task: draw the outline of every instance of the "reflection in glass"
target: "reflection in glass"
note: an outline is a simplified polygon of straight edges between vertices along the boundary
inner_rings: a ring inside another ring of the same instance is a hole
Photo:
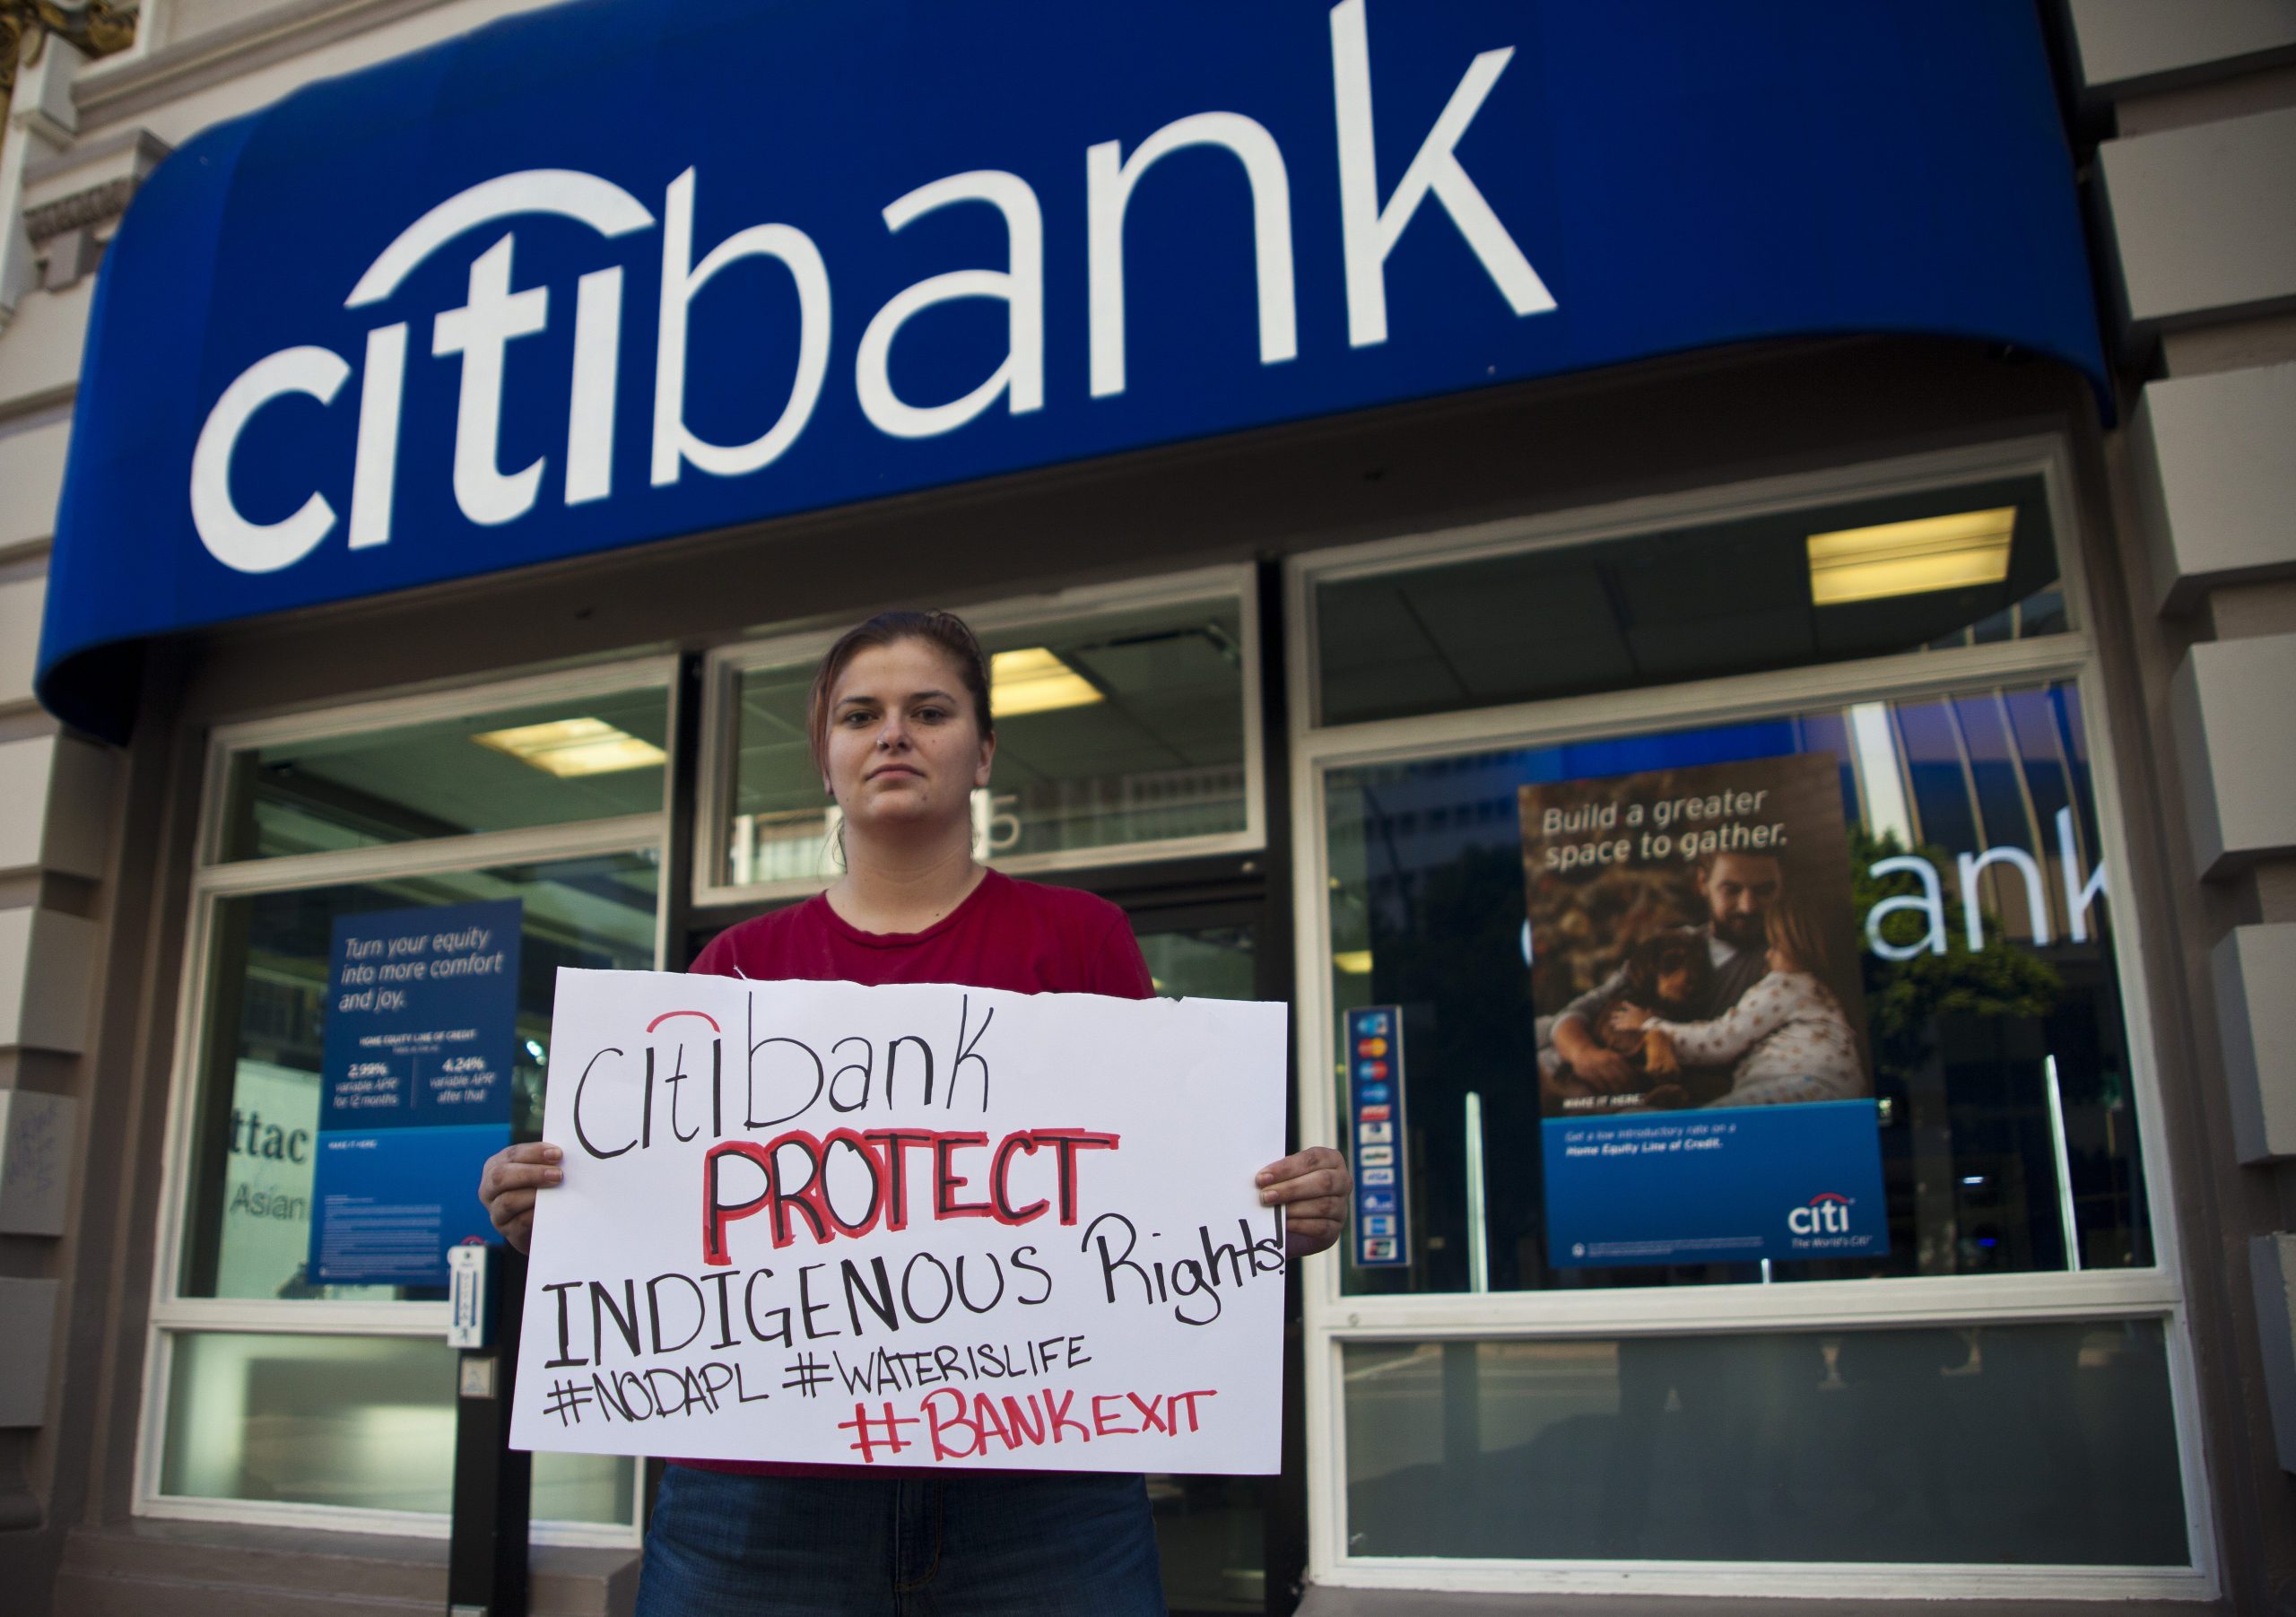
[[[1233,598],[1033,624],[980,637],[993,661],[991,701],[998,732],[994,782],[975,799],[976,854],[987,861],[1239,831],[1245,828],[1243,680],[1240,607]],[[813,672],[811,663],[744,672],[738,682],[737,755],[725,879],[734,885],[833,879],[837,875],[835,823],[807,750],[805,718]]]
[[[2161,1325],[2144,1320],[1608,1340],[1347,1343],[1344,1352],[1349,1554],[1523,1559],[2181,1566],[2189,1559]]]
[[[310,1228],[311,1145],[317,1126],[329,952],[334,921],[344,914],[493,899],[524,901],[512,1126],[520,1137],[537,1137],[556,968],[650,969],[655,962],[656,856],[648,850],[529,865],[402,877],[215,901],[210,1000],[199,1088],[179,1295],[192,1298],[395,1298],[413,1294],[391,1287],[311,1287],[304,1278]]]
[[[1315,590],[1320,724],[1337,725],[1839,661],[1919,648],[2028,638],[2066,627],[2045,490],[2038,475],[1913,495],[1874,498],[1638,535],[1324,581]],[[1996,555],[1929,540],[1906,546],[1901,525],[1946,516],[1988,516],[1979,544],[2007,540]],[[1813,551],[1813,541],[1863,535],[1901,542],[1831,557]],[[1842,560],[1866,569],[1843,589]]]
[[[1235,926],[1143,932],[1138,938],[1158,994],[1167,996],[1250,999],[1257,996],[1257,969],[1251,929]]]
[[[1261,1612],[1266,1609],[1265,1541],[1267,1480],[1257,1477],[1155,1475],[1148,1478],[1167,1602],[1178,1612]],[[1152,921],[1144,923],[1138,938],[1159,993],[1167,996],[1248,999],[1257,996],[1254,932],[1248,926],[1153,929]]]
[[[1465,1095],[1477,1092],[1486,1159],[1481,1246],[1493,1290],[1745,1282],[1761,1277],[1751,1263],[1640,1268],[1552,1268],[1546,1260],[1535,1069],[1542,1033],[1532,995],[1518,788],[1528,785],[1792,754],[1828,753],[1837,761],[1854,873],[1852,897],[1876,1088],[1892,1250],[1885,1258],[1776,1263],[1775,1280],[2127,1267],[2153,1262],[2091,775],[2077,690],[2065,683],[1848,708],[1709,728],[1335,770],[1326,778],[1333,1007],[1400,1004],[1408,1030],[1411,1268],[1342,1271],[1349,1291],[1469,1290]],[[1937,912],[1922,904],[1924,866],[1936,880]]]
[[[174,1335],[160,1492],[173,1496],[443,1514],[451,1507],[457,1352],[439,1339],[201,1333]],[[531,1508],[537,1521],[629,1524],[634,1507],[634,1465],[616,1456],[535,1455]]]
[[[662,812],[667,729],[667,693],[659,687],[545,703],[381,730],[243,750],[231,758],[219,856],[226,860],[271,857]]]

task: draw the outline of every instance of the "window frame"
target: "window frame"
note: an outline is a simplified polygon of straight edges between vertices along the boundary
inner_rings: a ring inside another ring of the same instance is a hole
[[[1214,567],[1002,600],[961,609],[967,623],[984,637],[1052,620],[1076,621],[1203,602],[1234,601],[1239,609],[1245,823],[1242,830],[1055,851],[993,860],[993,868],[1015,876],[1258,852],[1266,846],[1266,793],[1262,764],[1262,717],[1257,583],[1252,566]],[[776,903],[821,891],[827,882],[808,877],[737,884],[726,876],[732,795],[738,771],[741,675],[755,669],[814,664],[851,624],[841,617],[836,625],[776,634],[718,648],[708,654],[704,664],[691,905],[700,909]]]
[[[1331,954],[1326,777],[1334,769],[1649,733],[2044,680],[2072,682],[2082,703],[2124,1014],[2155,1262],[2143,1268],[1988,1275],[1407,1296],[1343,1295],[1344,1255],[1304,1270],[1310,1578],[1361,1588],[1900,1597],[1910,1585],[1935,1595],[2214,1599],[2219,1581],[2160,1076],[2159,1031],[2151,1010],[2144,890],[2133,881],[2108,695],[2090,624],[2095,622],[2068,444],[2054,434],[1885,459],[1305,552],[1285,565],[1292,835],[1300,867],[1295,891],[1299,1111],[1303,1139],[1339,1139]],[[1357,1557],[1346,1550],[1346,1436],[1341,1349],[1349,1342],[1601,1337],[1925,1325],[1979,1325],[2083,1318],[2162,1320],[2191,1563],[2173,1569],[1917,1564]],[[1859,498],[1916,493],[2001,477],[2038,474],[2048,506],[2068,627],[2047,636],[1334,726],[1318,722],[1316,587],[1326,582],[1595,542]]]
[[[214,726],[204,745],[183,963],[179,976],[159,1194],[155,1259],[144,1335],[144,1362],[133,1473],[133,1513],[138,1517],[444,1539],[452,1526],[448,1514],[167,1494],[161,1490],[176,1336],[206,1334],[445,1338],[448,1305],[438,1302],[187,1298],[179,1294],[194,1126],[212,993],[219,905],[229,900],[384,877],[451,873],[505,865],[650,850],[666,874],[676,757],[665,763],[661,807],[638,814],[264,858],[220,860],[233,758],[260,745],[337,737],[544,702],[659,689],[664,693],[670,737],[676,737],[680,685],[674,656],[657,656],[597,663],[468,686],[436,688]],[[629,1525],[536,1521],[531,1534],[536,1544],[634,1548],[642,1535],[643,1486],[633,1486],[639,1506]],[[671,895],[665,882],[656,897],[653,966],[660,969],[667,949]]]

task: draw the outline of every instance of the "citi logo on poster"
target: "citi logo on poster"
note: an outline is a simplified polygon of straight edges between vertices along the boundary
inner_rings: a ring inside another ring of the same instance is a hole
[[[348,495],[347,548],[357,552],[394,543],[394,507],[403,474],[437,475],[446,468],[400,465],[409,368],[430,360],[460,366],[450,470],[455,502],[469,524],[494,527],[526,517],[551,491],[569,509],[613,498],[618,474],[639,471],[636,443],[619,453],[616,412],[625,333],[624,264],[604,262],[556,288],[517,274],[518,221],[551,217],[585,226],[604,244],[636,238],[660,271],[653,325],[651,414],[644,466],[650,491],[674,486],[689,474],[740,478],[773,466],[804,434],[831,382],[832,266],[808,230],[780,221],[753,222],[711,244],[696,240],[698,170],[690,165],[646,199],[596,173],[543,167],[499,175],[440,201],[393,238],[348,290],[343,306],[378,321],[364,335],[356,404],[340,425],[354,453]],[[889,235],[951,206],[996,210],[1007,248],[1001,267],[954,267],[900,290],[865,318],[847,381],[863,418],[890,439],[928,439],[960,430],[998,404],[1014,417],[1046,408],[1046,227],[1037,187],[1019,173],[983,169],[936,178],[885,204],[879,213]],[[1309,265],[1342,292],[1351,350],[1385,344],[1388,336],[1387,264],[1415,217],[1441,210],[1515,317],[1552,312],[1557,302],[1462,163],[1457,150],[1515,52],[1503,46],[1477,53],[1410,156],[1391,138],[1385,165],[1396,179],[1382,197],[1364,0],[1339,0],[1327,15],[1335,128],[1335,174],[1339,219],[1336,262]],[[1239,166],[1252,200],[1249,239],[1205,248],[1248,253],[1253,269],[1260,365],[1283,365],[1300,355],[1291,174],[1312,154],[1284,152],[1266,125],[1238,110],[1181,115],[1134,143],[1100,140],[1083,151],[1083,295],[1091,399],[1127,391],[1126,216],[1135,190],[1168,155],[1196,147],[1221,151]],[[268,522],[248,516],[231,491],[232,454],[257,413],[294,398],[330,407],[354,372],[352,357],[308,343],[258,358],[221,391],[202,425],[190,462],[190,511],[203,547],[239,573],[274,573],[309,556],[337,527],[340,491],[312,490],[291,514]],[[696,324],[702,290],[730,265],[765,260],[795,289],[796,355],[791,374],[761,386],[747,413],[757,435],[734,443],[708,439],[688,422],[688,352],[728,336]],[[961,396],[929,404],[900,396],[890,363],[898,334],[921,312],[969,299],[1003,304],[1006,343],[1001,361]],[[501,463],[512,349],[571,317],[570,392],[557,476],[549,454],[507,469]],[[398,308],[399,288],[434,255],[475,236],[463,303],[441,311]],[[1366,1025],[1375,1042],[1388,1030],[1383,1016]]]
[[[1813,1196],[1807,1204],[1791,1209],[1786,1218],[1788,1230],[1796,1236],[1846,1235],[1851,1231],[1850,1211],[1852,1199],[1838,1193],[1825,1192]]]

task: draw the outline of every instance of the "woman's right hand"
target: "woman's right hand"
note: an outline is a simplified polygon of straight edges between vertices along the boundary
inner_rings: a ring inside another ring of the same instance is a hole
[[[540,1190],[563,1182],[561,1149],[545,1142],[509,1145],[487,1160],[477,1193],[492,1222],[510,1245],[524,1253],[529,1248],[535,1203]]]

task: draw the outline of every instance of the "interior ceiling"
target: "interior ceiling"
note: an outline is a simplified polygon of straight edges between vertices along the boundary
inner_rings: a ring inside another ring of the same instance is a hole
[[[659,766],[562,778],[471,740],[475,734],[561,718],[595,717],[658,747],[666,746],[666,696],[659,690],[488,714],[374,735],[265,749],[258,759],[256,799],[261,811],[304,816],[354,830],[361,840],[394,841],[658,812],[663,801],[663,772]]]
[[[257,760],[255,797],[266,853],[422,839],[657,812],[663,799],[660,767],[561,778],[471,740],[474,734],[561,718],[595,717],[657,746],[667,746],[665,696],[657,690],[499,712],[385,733],[265,749]],[[1241,752],[1241,654],[1237,610],[1231,603],[1074,625],[1049,625],[996,637],[992,650],[1043,644],[1103,694],[1099,703],[1013,717],[1000,723],[996,782],[1001,790],[1237,764]],[[737,813],[809,809],[820,804],[802,726],[811,668],[761,670],[743,678]]]
[[[1044,645],[1102,693],[1099,702],[998,719],[995,786],[999,791],[1025,791],[1031,787],[1237,764],[1242,753],[1241,654],[1233,605],[1227,610],[1197,608],[1185,618],[1043,627],[991,638],[989,651]],[[820,807],[820,787],[811,765],[803,726],[811,669],[756,670],[743,680],[737,813],[786,812]]]
[[[1918,648],[1967,629],[2054,585],[2057,574],[2044,491],[2037,476],[1910,496],[1897,496],[1333,582],[1318,587],[1316,605],[1325,723],[1347,722],[1680,681]],[[1820,607],[1812,603],[1806,547],[1809,534],[1996,505],[2014,505],[2018,510],[2008,577],[2003,583]]]

